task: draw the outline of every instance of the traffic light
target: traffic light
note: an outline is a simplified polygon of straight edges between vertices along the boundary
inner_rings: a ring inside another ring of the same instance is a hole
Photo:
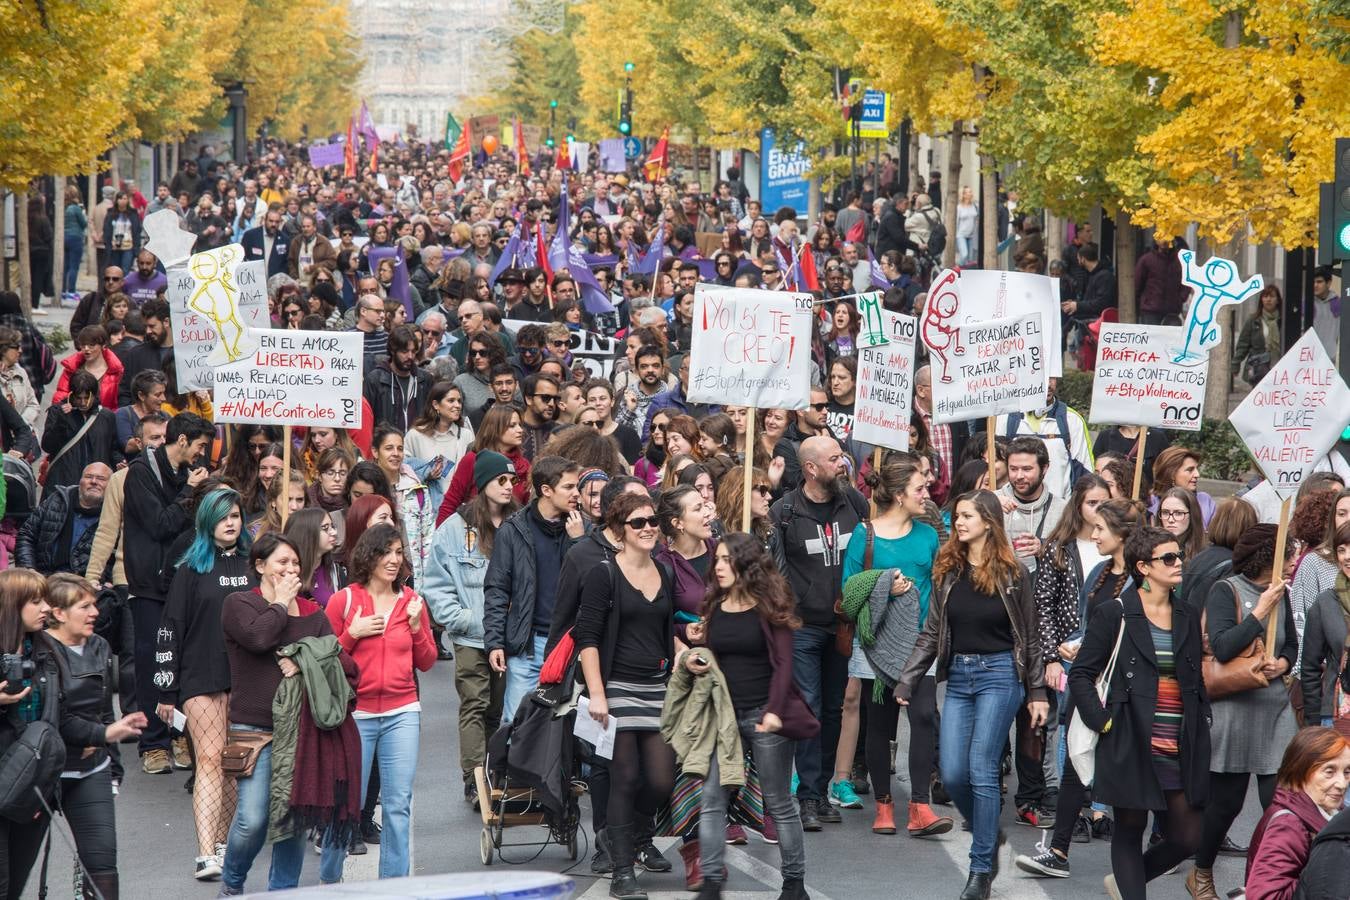
[[[551,135],[546,138],[545,142],[547,147],[552,148],[555,146],[555,140]]]
[[[558,102],[555,98],[550,101],[550,108],[555,110],[558,106]]]
[[[624,69],[625,73],[631,74],[634,69],[634,64],[630,61],[624,62]]]
[[[1331,254],[1332,262],[1350,260],[1350,138],[1338,138],[1335,143],[1335,166],[1331,212],[1331,241],[1333,249]]]
[[[630,136],[632,129],[631,117],[632,113],[632,94],[630,89],[622,87],[619,91],[618,131],[625,136]]]

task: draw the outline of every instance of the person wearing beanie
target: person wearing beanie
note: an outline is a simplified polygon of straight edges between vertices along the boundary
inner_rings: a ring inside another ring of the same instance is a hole
[[[601,495],[609,481],[609,476],[604,470],[594,467],[583,470],[578,480],[578,488],[580,497],[578,507],[583,515],[593,523],[599,524],[602,519],[602,512]]]
[[[473,478],[476,490],[481,493],[487,484],[503,474],[510,475],[514,481],[516,474],[514,465],[505,455],[492,451],[481,451],[476,456],[473,466]]]

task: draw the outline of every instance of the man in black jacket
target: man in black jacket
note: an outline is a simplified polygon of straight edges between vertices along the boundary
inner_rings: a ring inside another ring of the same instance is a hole
[[[798,688],[823,726],[818,737],[796,743],[796,765],[800,780],[798,794],[804,830],[820,831],[822,822],[840,822],[840,817],[828,801],[828,782],[833,773],[849,660],[835,649],[836,619],[833,606],[841,594],[844,556],[853,530],[867,516],[867,503],[860,493],[841,479],[846,455],[835,438],[819,435],[803,439],[798,452],[802,476],[802,485],[773,504],[769,515],[774,528],[773,550],[776,561],[791,586],[803,627],[793,633],[793,675]]]
[[[484,586],[484,644],[492,670],[507,674],[503,697],[503,724],[511,721],[519,704],[537,684],[555,608],[563,558],[585,531],[585,523],[577,507],[580,464],[555,456],[539,458],[529,472],[537,499],[505,521],[496,534]]]
[[[44,574],[67,572],[83,575],[88,565],[91,548],[100,518],[104,493],[112,473],[108,465],[95,461],[86,466],[77,485],[63,486],[47,491],[40,504],[25,520],[16,537],[15,561],[18,566],[33,569]]]
[[[1086,241],[1078,248],[1078,260],[1087,274],[1081,300],[1068,300],[1061,303],[1062,311],[1080,321],[1092,321],[1099,317],[1105,309],[1117,307],[1115,272],[1101,262],[1098,245]]]
[[[920,253],[920,247],[909,238],[905,228],[905,218],[909,203],[904,194],[894,197],[892,202],[886,205],[880,219],[875,250],[875,255],[879,258],[889,250],[895,250],[903,254],[907,251]]]
[[[156,299],[146,302],[139,313],[144,321],[145,340],[121,358],[124,365],[124,375],[120,383],[118,402],[119,407],[131,405],[136,399],[132,393],[131,386],[134,376],[145,370],[161,370],[164,361],[173,349],[173,331],[168,301]]]
[[[169,420],[165,444],[152,452],[143,454],[130,464],[126,478],[123,535],[124,558],[135,637],[134,655],[137,674],[136,693],[140,710],[154,710],[160,694],[150,675],[158,669],[155,663],[156,637],[164,605],[163,572],[169,561],[165,559],[166,550],[176,537],[193,526],[185,505],[194,487],[207,477],[207,469],[195,464],[206,451],[215,432],[211,423],[193,413],[182,413]],[[138,744],[145,774],[167,774],[172,768],[168,752],[170,741],[168,729],[157,717],[151,716]]]
[[[399,325],[394,328],[388,339],[388,358],[379,362],[364,380],[363,393],[372,410],[375,424],[389,424],[405,434],[423,411],[432,383],[431,376],[416,365],[420,345],[415,334],[408,325]]]

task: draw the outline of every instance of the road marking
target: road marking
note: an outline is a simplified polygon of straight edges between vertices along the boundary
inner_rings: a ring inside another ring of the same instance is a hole
[[[762,900],[767,896],[777,896],[781,889],[781,874],[778,868],[755,857],[738,847],[729,845],[725,849],[724,859],[727,866],[765,885],[769,889],[752,891],[742,890],[723,891],[722,897],[732,900]],[[609,897],[609,878],[599,878],[577,900],[602,900]],[[689,890],[666,891],[662,890],[655,891],[647,890],[649,900],[688,900]],[[653,842],[661,852],[669,858],[679,856],[675,846],[680,842],[677,838],[658,838]],[[808,884],[807,891],[814,900],[833,900],[827,894]],[[675,873],[679,878],[680,866],[676,865]],[[637,876],[642,882],[642,872]]]

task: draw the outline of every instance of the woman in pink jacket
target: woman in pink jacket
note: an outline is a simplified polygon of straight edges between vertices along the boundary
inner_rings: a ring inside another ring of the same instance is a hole
[[[1311,727],[1299,731],[1286,749],[1278,774],[1278,786],[1273,800],[1255,829],[1248,854],[1245,890],[1247,900],[1291,900],[1317,834],[1342,808],[1350,781],[1350,742],[1331,728]]]

